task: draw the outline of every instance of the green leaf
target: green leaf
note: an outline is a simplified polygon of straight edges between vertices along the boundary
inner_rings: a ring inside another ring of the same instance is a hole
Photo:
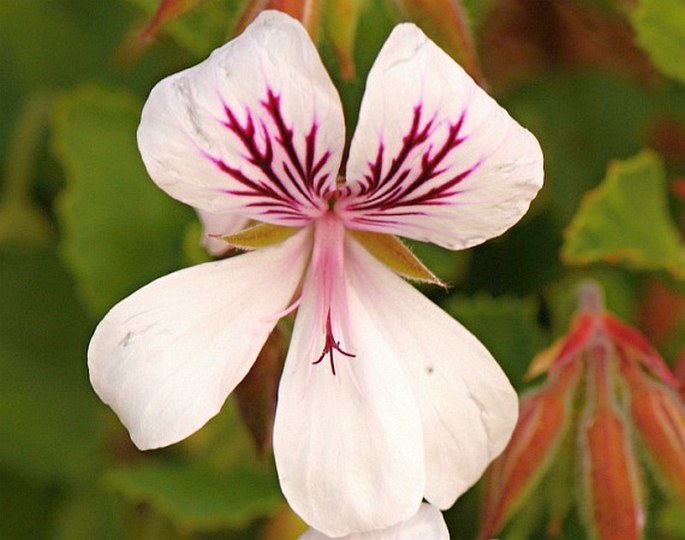
[[[649,55],[653,63],[663,74],[685,83],[685,2],[681,0],[640,0],[636,8],[631,14],[630,19],[637,35],[637,41]]]
[[[517,298],[511,297],[493,298],[484,294],[471,298],[452,296],[445,304],[445,309],[476,336],[485,345],[505,371],[514,386],[519,387],[530,361],[546,342],[545,337],[537,321],[537,303],[531,298]]]
[[[194,530],[210,532],[224,528],[237,529],[243,528],[257,518],[271,514],[283,503],[274,472],[270,469],[245,466],[227,470],[216,469],[200,463],[159,463],[147,464],[133,468],[120,468],[109,472],[107,479],[110,486],[131,501],[148,504],[180,525]]]
[[[97,465],[102,437],[100,422],[101,407],[88,384],[85,353],[90,325],[74,294],[71,280],[54,252],[43,250],[1,250],[0,256],[0,374],[0,464],[29,477],[49,481],[87,478]]]
[[[53,146],[66,171],[67,186],[58,202],[58,215],[63,232],[62,253],[67,264],[77,278],[79,289],[88,307],[99,316],[114,303],[136,288],[179,267],[182,262],[182,240],[191,212],[162,192],[149,178],[139,157],[135,137],[141,105],[136,99],[127,93],[89,87],[79,89],[62,97],[56,105]]]
[[[679,232],[668,212],[665,172],[660,157],[652,151],[645,151],[630,159],[611,163],[605,179],[601,185],[587,194],[578,212],[565,232],[565,240],[562,250],[562,258],[569,264],[580,265],[603,261],[641,270],[665,270],[678,279],[685,279],[685,249],[682,244]]]

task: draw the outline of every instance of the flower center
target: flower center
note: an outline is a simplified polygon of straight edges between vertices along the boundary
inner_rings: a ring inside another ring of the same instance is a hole
[[[341,219],[332,211],[328,211],[315,221],[314,243],[311,262],[306,286],[315,288],[315,331],[311,342],[312,355],[321,351],[313,363],[318,364],[328,357],[333,375],[336,375],[335,352],[352,359],[355,355],[347,349],[351,342],[349,318],[349,311],[344,274],[344,246],[345,228]]]

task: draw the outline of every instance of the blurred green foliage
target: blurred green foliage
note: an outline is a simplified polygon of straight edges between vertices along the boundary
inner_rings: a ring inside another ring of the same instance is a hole
[[[0,539],[263,539],[264,526],[284,505],[270,458],[258,459],[232,403],[200,433],[169,449],[144,454],[136,450],[112,413],[90,390],[85,357],[89,335],[105,310],[144,283],[202,257],[197,248],[199,230],[191,211],[159,191],[146,176],[135,143],[136,120],[148,91],[161,77],[197,62],[230,37],[245,1],[207,0],[160,31],[156,41],[142,43],[135,35],[156,9],[156,0],[0,0],[0,311]],[[647,279],[661,280],[677,295],[682,295],[685,203],[670,192],[670,181],[685,174],[685,8],[682,1],[637,0],[632,8],[620,1],[547,0],[543,11],[533,2],[516,3],[518,12],[507,11],[505,0],[471,0],[463,3],[473,18],[474,39],[484,59],[517,52],[511,74],[485,59],[482,67],[493,93],[540,141],[546,157],[546,184],[527,217],[510,232],[466,253],[453,254],[426,245],[413,248],[452,288],[446,293],[425,289],[490,348],[519,389],[530,358],[564,329],[574,309],[573,289],[578,280],[591,275],[606,288],[609,309],[630,320],[661,315],[641,312]],[[401,18],[392,1],[370,0],[362,8],[353,55],[357,78],[345,81],[324,35],[318,45],[343,98],[349,135],[353,130],[366,74],[390,28]],[[665,500],[650,511],[650,529],[661,538],[685,538],[682,508]],[[464,497],[447,516],[454,538],[471,538],[475,532],[476,489]],[[507,538],[544,538],[544,526],[532,507]],[[526,32],[525,22],[551,16],[563,21],[547,43]],[[590,39],[569,22],[575,12],[589,12],[600,21]],[[579,539],[583,535],[576,515],[556,538]],[[623,57],[604,45],[610,26],[612,39],[631,51]]]

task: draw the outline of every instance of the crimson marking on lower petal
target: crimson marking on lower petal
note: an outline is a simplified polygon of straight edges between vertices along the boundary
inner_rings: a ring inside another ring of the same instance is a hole
[[[384,174],[383,166],[386,149],[383,141],[379,145],[375,160],[369,163],[369,171],[356,191],[349,189],[341,192],[341,199],[349,198],[350,202],[343,207],[355,223],[374,222],[378,220],[386,222],[385,216],[423,215],[422,207],[431,207],[450,204],[449,198],[462,192],[458,185],[482,164],[482,158],[463,170],[448,174],[447,178],[436,180],[440,175],[444,175],[450,168],[446,161],[450,154],[468,138],[461,133],[467,115],[465,109],[456,121],[448,125],[447,132],[441,142],[433,142],[437,128],[435,115],[422,122],[422,107],[419,103],[414,109],[411,126],[402,140],[402,146]],[[415,172],[417,160],[421,164]]]
[[[245,206],[264,209],[264,213],[297,215],[300,219],[315,215],[326,208],[324,189],[331,174],[323,170],[332,156],[331,150],[317,151],[316,143],[318,124],[314,121],[308,131],[303,134],[305,150],[302,157],[298,152],[295,144],[296,130],[287,125],[282,113],[280,95],[276,95],[271,89],[267,89],[266,96],[260,103],[264,111],[259,116],[246,107],[245,120],[241,123],[234,111],[227,105],[223,104],[225,117],[222,123],[240,142],[245,152],[244,157],[245,161],[256,168],[259,173],[247,174],[245,167],[235,166],[216,156],[206,155],[219,169],[238,183],[240,187],[219,190],[226,194],[255,198]]]
[[[334,350],[345,356],[352,358],[356,358],[356,355],[345,351],[341,348],[339,341],[336,341],[333,335],[330,312],[327,314],[326,329],[326,334],[324,347],[322,352],[318,359],[312,363],[316,365],[322,362],[326,355],[328,354],[332,373],[335,377],[336,373],[334,358]]]

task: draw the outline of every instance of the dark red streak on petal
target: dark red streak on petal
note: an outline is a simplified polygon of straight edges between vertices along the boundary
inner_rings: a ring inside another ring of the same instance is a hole
[[[324,208],[326,193],[322,193],[328,177],[322,170],[332,154],[328,149],[317,158],[316,141],[318,126],[314,121],[304,138],[305,144],[305,155],[301,160],[294,143],[295,134],[293,129],[287,126],[281,110],[280,97],[268,88],[266,98],[260,102],[267,115],[264,119],[255,118],[254,113],[247,108],[245,121],[242,125],[233,110],[224,104],[225,119],[222,124],[238,138],[244,149],[246,162],[254,166],[262,173],[258,178],[250,177],[239,168],[232,166],[222,159],[210,155],[206,156],[220,169],[243,187],[221,190],[227,194],[257,198],[245,206],[265,209],[265,213],[291,215],[301,219],[305,210]]]
[[[418,104],[414,109],[413,120],[400,150],[385,174],[382,173],[385,147],[380,143],[375,161],[369,163],[370,171],[364,178],[364,182],[359,193],[355,194],[355,200],[346,208],[352,212],[361,212],[354,221],[371,223],[378,222],[387,223],[386,216],[401,216],[422,214],[420,210],[406,207],[427,206],[435,206],[446,204],[446,199],[460,192],[456,187],[480,165],[480,161],[445,180],[441,180],[425,191],[418,191],[429,182],[446,171],[445,160],[465,139],[460,133],[464,124],[466,112],[464,110],[456,122],[450,125],[445,139],[437,149],[430,142],[423,151],[419,173],[412,179],[407,180],[412,172],[412,164],[408,162],[413,151],[428,141],[435,129],[435,117],[421,124],[422,107]],[[369,211],[382,211],[382,215],[374,217],[373,213],[365,214]]]

